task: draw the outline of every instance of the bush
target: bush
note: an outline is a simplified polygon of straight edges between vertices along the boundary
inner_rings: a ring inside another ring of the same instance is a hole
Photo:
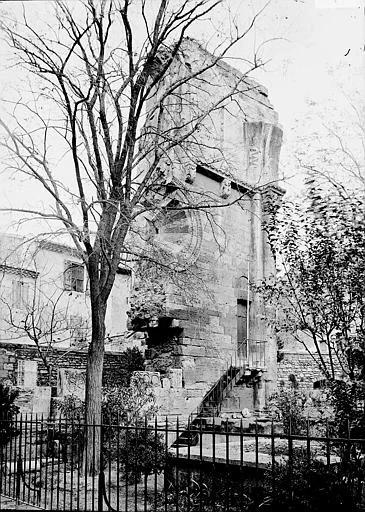
[[[300,449],[294,449],[292,459],[281,464],[275,463],[273,474],[270,468],[266,475],[266,486],[271,497],[269,510],[284,512],[322,512],[327,509],[333,512],[349,510],[356,511],[356,506],[354,493],[352,487],[349,483],[349,469],[339,465],[326,466],[322,461],[312,457],[308,459],[306,452]]]
[[[152,428],[141,423],[134,425],[127,429],[117,429],[114,427],[105,427],[103,430],[103,465],[106,466],[109,460],[118,462],[121,472],[127,479],[131,483],[140,481],[142,475],[146,475],[164,470],[166,460],[166,448],[162,436]]]
[[[147,381],[141,380],[133,376],[129,388],[108,388],[104,390],[102,409],[103,419],[105,426],[103,430],[103,449],[104,459],[118,460],[122,466],[128,479],[139,481],[142,474],[148,474],[162,470],[165,463],[165,448],[162,438],[159,434],[155,435],[155,431],[147,428],[147,421],[152,419],[157,414],[157,409],[153,390]]]
[[[19,412],[19,407],[14,404],[15,400],[19,394],[19,391],[10,387],[2,382],[0,382],[0,420],[6,420],[0,423],[0,446],[5,445],[12,437],[17,436],[19,432],[14,426],[12,420],[15,415]]]
[[[292,387],[290,388],[283,388],[278,392],[274,393],[269,400],[269,407],[274,415],[278,419],[283,422],[283,429],[285,434],[289,434],[289,432],[294,435],[303,433],[306,428],[306,420],[304,414],[307,398],[304,393],[298,391],[298,389]]]
[[[60,400],[55,401],[55,406],[65,420],[60,422],[56,421],[52,424],[49,424],[46,441],[47,445],[47,452],[49,456],[61,457],[63,462],[75,463],[79,463],[84,444],[84,427],[85,405],[83,401],[75,395],[69,395]]]
[[[145,418],[150,419],[156,415],[157,410],[154,392],[152,388],[147,380],[142,380],[135,376],[132,376],[129,387],[111,387],[103,388],[103,394],[102,411],[103,423],[116,425],[125,424],[132,424],[139,422]]]
[[[113,461],[118,461],[129,480],[139,481],[142,475],[161,470],[164,466],[165,460],[165,447],[162,437],[152,429],[146,428],[146,422],[154,417],[157,412],[154,392],[148,381],[132,376],[129,387],[103,387],[102,412],[103,427],[102,432],[102,451],[104,467]],[[50,445],[57,439],[62,445],[62,454],[65,459],[72,453],[74,459],[80,451],[79,446],[83,444],[83,427],[78,429],[78,422],[83,420],[85,411],[85,403],[76,396],[71,395],[66,397],[58,404],[58,408],[62,415],[70,422],[77,422],[66,432],[64,427],[61,432],[51,432]]]
[[[65,396],[62,400],[58,400],[55,402],[56,408],[67,421],[76,421],[76,422],[84,420],[85,412],[85,403],[77,396],[72,394]]]
[[[330,386],[330,400],[333,405],[335,413],[336,434],[342,437],[346,437],[350,434],[353,437],[362,437],[365,430],[365,412],[364,408],[365,396],[365,383],[357,381],[333,381]]]
[[[165,481],[167,485],[160,497],[160,503],[157,510],[161,512],[178,510],[182,512],[257,512],[263,510],[266,503],[263,486],[258,482],[253,480],[249,474],[243,474],[234,467],[230,466],[226,468],[211,467],[210,471],[204,470],[199,471],[193,467],[181,467],[178,474],[173,462],[165,474]]]
[[[283,422],[283,430],[285,434],[300,435],[307,435],[308,420],[310,420],[310,435],[318,436],[336,434],[333,427],[334,419],[334,412],[330,400],[330,389],[317,390],[307,393],[300,391],[295,387],[283,388],[278,392],[271,395],[268,406],[271,410],[273,417]]]
[[[134,371],[143,371],[145,368],[145,359],[143,353],[136,347],[128,348],[123,352],[122,357],[122,364],[125,371],[125,381],[123,385],[128,387],[130,385],[132,376]]]

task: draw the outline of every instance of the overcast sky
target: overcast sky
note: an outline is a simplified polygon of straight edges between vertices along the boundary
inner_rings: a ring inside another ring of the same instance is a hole
[[[365,97],[365,68],[364,63],[365,27],[364,6],[362,0],[272,0],[258,19],[250,36],[235,49],[230,64],[241,68],[239,57],[252,55],[253,50],[261,46],[260,54],[267,63],[264,68],[256,73],[254,77],[268,88],[270,100],[279,114],[279,119],[284,131],[283,166],[288,165],[293,146],[297,143],[298,135],[312,129],[312,125],[325,117],[326,122],[330,124],[346,112],[348,98]],[[264,0],[230,0],[232,15],[236,15],[240,25],[244,26],[265,4]],[[5,46],[0,44],[0,96],[5,97],[16,82],[18,70],[14,69],[9,70],[6,59],[8,52]],[[222,28],[225,22],[219,19],[219,15],[209,24],[202,25],[192,35],[197,38],[212,37],[212,27]],[[45,10],[45,2],[33,2],[34,16]],[[17,3],[11,2],[3,5],[12,10]],[[312,112],[318,112],[319,120],[313,122]]]
[[[284,131],[284,141],[282,151],[282,166],[287,176],[291,175],[290,169],[284,168],[292,165],[291,155],[303,136],[307,136],[311,133],[321,132],[321,125],[331,126],[341,124],[344,137],[351,137],[353,119],[349,103],[365,102],[365,21],[363,0],[273,0],[259,19],[255,29],[256,44],[271,38],[278,38],[267,43],[264,47],[264,55],[267,62],[264,68],[256,73],[257,78],[269,89],[269,97],[279,115],[279,119]],[[284,186],[290,190],[294,188],[299,180],[293,180]],[[251,2],[257,7],[264,2]],[[353,140],[350,142],[355,145],[362,142]]]

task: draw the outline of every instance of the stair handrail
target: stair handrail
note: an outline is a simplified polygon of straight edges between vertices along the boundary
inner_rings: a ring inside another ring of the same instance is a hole
[[[251,357],[253,357],[253,354],[259,354],[259,366],[264,367],[266,363],[265,347],[267,340],[248,338],[244,338],[238,345],[237,349],[237,353],[238,363],[240,367],[249,366]],[[241,358],[242,353],[245,357]]]
[[[241,347],[247,347],[248,343],[250,346],[249,354],[259,353],[259,357],[260,367],[265,366],[265,345],[268,340],[245,338],[239,343],[233,362],[231,357],[230,365],[228,365],[226,370],[204,396],[196,411],[189,416],[191,422],[200,417],[205,406],[209,403],[215,413],[219,414],[222,402],[227,389],[231,384],[238,371],[242,370],[249,366],[249,361],[247,357],[243,362],[240,357]]]
[[[205,395],[197,408],[196,417],[200,416],[204,408],[208,404],[213,408],[214,412],[220,413],[220,406],[224,396],[226,389],[228,388],[236,374],[239,369],[234,365],[231,364],[216,382],[212,387]]]

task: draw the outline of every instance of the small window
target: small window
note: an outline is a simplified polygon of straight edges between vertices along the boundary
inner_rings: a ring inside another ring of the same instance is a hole
[[[30,303],[30,283],[22,280],[12,280],[12,302],[14,307],[18,309],[25,309]]]
[[[313,389],[325,389],[329,387],[330,383],[327,379],[320,379],[322,380],[318,380],[313,383]]]
[[[239,343],[244,341],[247,340],[247,313],[248,309],[247,300],[243,300],[239,299],[238,301],[237,299],[237,338]]]
[[[64,289],[67,290],[79,292],[84,292],[84,266],[81,264],[73,262],[66,262],[65,266],[64,277]]]

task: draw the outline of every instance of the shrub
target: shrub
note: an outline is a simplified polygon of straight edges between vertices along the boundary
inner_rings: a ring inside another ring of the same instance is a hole
[[[266,484],[269,496],[271,497],[269,510],[284,512],[322,512],[327,509],[333,512],[349,510],[356,510],[355,498],[352,487],[348,483],[348,469],[338,465],[326,466],[322,461],[312,457],[308,459],[306,452],[300,449],[294,449],[292,459],[280,464],[276,463],[273,471],[268,471],[266,477]]]
[[[132,376],[129,388],[108,388],[104,390],[102,409],[104,426],[103,433],[103,452],[105,462],[108,457],[112,460],[118,460],[124,470],[128,480],[140,480],[142,474],[147,474],[160,471],[164,467],[165,461],[165,447],[161,436],[147,427],[147,421],[152,419],[156,415],[157,411],[154,392],[148,382]]]
[[[47,430],[47,452],[49,456],[61,457],[63,462],[76,463],[80,463],[79,459],[82,453],[84,442],[84,426],[83,426],[85,411],[85,405],[83,401],[75,395],[69,395],[60,400],[55,401],[55,407],[61,414],[61,418],[66,421],[57,421],[53,424],[50,424]]]
[[[139,482],[142,475],[147,475],[156,472],[162,471],[165,466],[166,460],[166,448],[162,436],[153,428],[144,425],[140,422],[127,429],[118,429],[111,427],[105,427],[103,430],[103,463],[106,467],[108,460],[117,461],[121,470],[129,482]]]
[[[0,446],[5,445],[12,437],[17,436],[19,432],[14,426],[12,420],[15,415],[19,412],[19,407],[14,404],[16,399],[19,394],[19,391],[10,387],[2,382],[0,382],[0,420],[6,420],[0,423]]]
[[[146,427],[146,422],[154,417],[157,412],[154,392],[148,381],[132,376],[129,387],[103,387],[102,412],[103,425],[102,434],[102,447],[103,463],[105,467],[111,461],[118,461],[125,473],[128,479],[140,481],[141,475],[161,470],[164,466],[165,460],[165,447],[161,436],[154,431]],[[61,432],[51,433],[50,446],[54,440],[59,440],[62,444],[64,458],[72,452],[74,458],[80,451],[79,447],[83,442],[83,428],[77,429],[78,422],[84,418],[85,404],[78,397],[71,395],[66,397],[58,404],[58,408],[64,417],[70,422],[77,421],[66,433],[64,427]]]
[[[173,463],[165,475],[166,488],[160,498],[160,506],[157,508],[158,512],[173,511],[178,510],[182,512],[255,512],[265,510],[266,501],[263,486],[242,474],[233,467],[228,467],[224,469],[215,467],[208,471],[197,472],[196,468],[179,468],[181,472],[177,473]]]
[[[292,435],[301,434],[306,428],[306,420],[304,414],[307,398],[304,393],[295,388],[291,387],[289,388],[283,388],[272,395],[269,400],[269,407],[274,415],[283,423],[284,434],[288,434],[290,431]]]
[[[330,386],[330,400],[334,408],[335,414],[336,434],[342,437],[347,437],[350,433],[352,437],[363,437],[363,433],[365,428],[365,412],[364,408],[365,394],[365,383],[357,381],[333,381]]]
[[[143,380],[135,376],[132,376],[129,387],[111,387],[103,388],[102,415],[104,423],[116,425],[125,424],[133,424],[140,421],[146,417],[150,419],[156,415],[157,411],[155,396],[152,388],[147,380]]]
[[[124,386],[130,386],[132,376],[134,371],[144,370],[145,366],[145,359],[143,353],[136,347],[128,348],[123,352],[122,357],[122,361],[123,367],[125,371],[125,379]]]
[[[85,403],[78,396],[70,394],[64,397],[63,399],[56,402],[56,407],[61,414],[66,420],[71,421],[83,421],[85,414]]]

